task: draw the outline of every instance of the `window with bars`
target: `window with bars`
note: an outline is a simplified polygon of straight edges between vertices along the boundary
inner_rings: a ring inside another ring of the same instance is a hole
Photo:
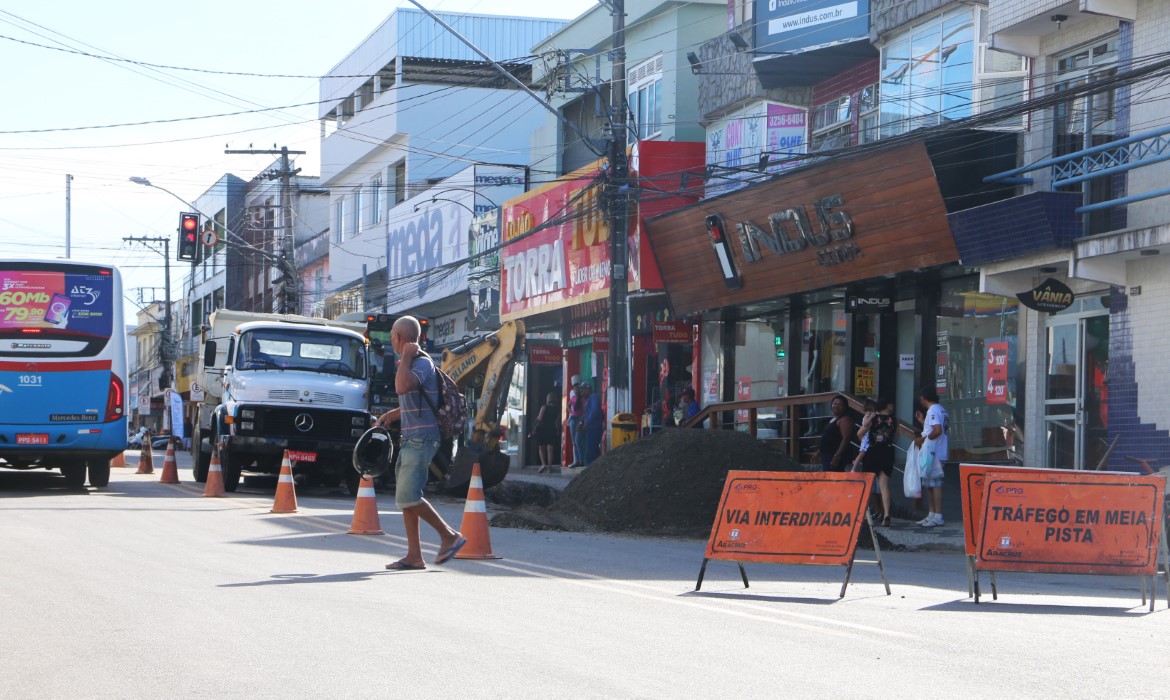
[[[334,204],[333,241],[336,245],[345,242],[345,233],[344,228],[345,222],[346,206],[345,197],[339,197]]]

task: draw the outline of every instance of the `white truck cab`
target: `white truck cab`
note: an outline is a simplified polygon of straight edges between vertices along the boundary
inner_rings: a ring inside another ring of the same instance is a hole
[[[301,317],[220,310],[212,314],[208,336],[205,341],[201,376],[205,392],[194,441],[199,450],[196,462],[196,480],[205,481],[213,448],[217,448],[227,490],[234,491],[243,471],[278,474],[286,449],[292,461],[294,473],[313,483],[336,485],[343,479],[356,494],[357,474],[350,464],[353,446],[371,424],[369,411],[369,367],[366,337],[357,331],[361,325]]]

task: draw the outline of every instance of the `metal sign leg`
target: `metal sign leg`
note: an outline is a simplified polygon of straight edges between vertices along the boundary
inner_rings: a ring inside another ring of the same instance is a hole
[[[996,572],[991,570],[990,575],[990,579],[993,597],[993,601],[998,600],[998,593],[997,589]]]
[[[892,594],[885,570],[880,546],[874,526],[872,515],[867,508],[866,515],[867,521],[869,526],[874,547],[876,562],[879,568],[887,596]]]
[[[974,593],[973,588],[973,579],[974,557],[969,555],[966,558],[966,570],[968,590],[968,598],[973,597]]]
[[[750,588],[749,584],[745,569],[742,563],[737,562],[745,588]]]
[[[696,592],[700,590],[705,574],[705,573],[709,560],[710,559],[704,558],[700,570],[695,588]]]
[[[845,577],[840,591],[839,598],[843,598],[850,580],[851,574],[855,556],[850,558],[850,560],[846,567]]]

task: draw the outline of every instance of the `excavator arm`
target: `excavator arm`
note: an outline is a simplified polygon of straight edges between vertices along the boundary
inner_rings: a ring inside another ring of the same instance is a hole
[[[525,327],[523,321],[505,321],[498,330],[485,336],[471,340],[455,348],[444,351],[440,364],[441,369],[462,389],[475,388],[478,394],[471,440],[463,446],[445,475],[446,491],[453,493],[465,492],[470,479],[473,463],[480,463],[485,489],[501,482],[508,472],[509,459],[498,447],[502,436],[499,426],[516,358],[525,343]]]

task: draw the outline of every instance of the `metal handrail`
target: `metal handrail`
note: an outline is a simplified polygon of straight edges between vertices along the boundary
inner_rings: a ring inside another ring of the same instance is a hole
[[[786,410],[788,414],[789,433],[786,437],[789,456],[796,460],[800,459],[800,441],[802,437],[799,427],[802,421],[807,419],[803,416],[802,406],[828,403],[838,396],[844,396],[852,408],[859,411],[864,408],[864,400],[852,395],[836,392],[824,392],[824,393],[781,396],[769,398],[715,403],[702,408],[698,413],[681,424],[682,428],[700,427],[706,420],[710,419],[709,429],[734,429],[735,421],[722,421],[719,416],[727,412],[748,411],[748,431],[754,438],[758,434],[758,411],[762,408],[776,408]],[[900,434],[912,439],[919,435],[919,431],[911,424],[898,420],[898,429]]]

